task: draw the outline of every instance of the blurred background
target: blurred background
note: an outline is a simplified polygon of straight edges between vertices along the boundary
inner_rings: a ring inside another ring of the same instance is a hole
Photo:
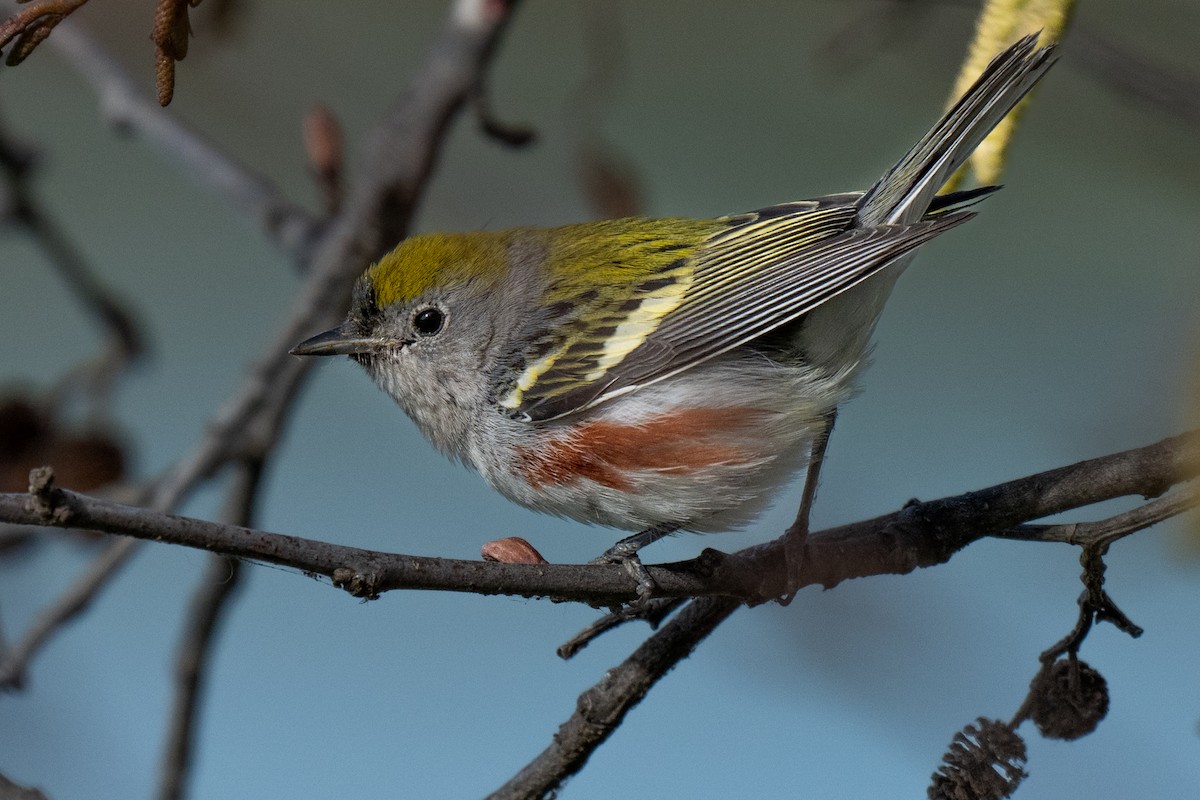
[[[928,246],[898,286],[878,331],[873,367],[835,430],[813,521],[818,528],[891,511],[913,496],[932,499],[1157,440],[1195,424],[1200,337],[1200,50],[1200,6],[1186,0],[1082,1],[1061,58],[1023,119],[1000,192],[979,208],[979,219]],[[458,120],[416,221],[416,231],[546,225],[597,217],[601,200],[658,215],[710,216],[870,185],[939,115],[972,33],[975,3],[864,0],[679,4],[525,0],[503,42],[488,83],[497,116],[535,128],[537,143],[517,151],[483,138],[470,114]],[[804,591],[791,606],[741,610],[655,688],[564,791],[564,797],[920,797],[954,732],[978,716],[1011,717],[1037,668],[1037,654],[1068,632],[1076,617],[1078,551],[1065,546],[981,541],[939,568]],[[586,607],[494,597],[395,592],[367,604],[292,571],[251,565],[216,649],[198,735],[194,798],[364,796],[459,799],[490,792],[542,749],[585,689],[647,636],[644,625],[627,625],[564,664],[553,649],[597,615]],[[134,477],[155,476],[191,447],[285,315],[300,284],[289,263],[249,221],[152,148],[104,128],[91,87],[46,45],[19,68],[0,68],[0,114],[9,133],[40,151],[35,190],[102,279],[136,312],[152,351],[120,386],[111,412]],[[553,561],[582,562],[607,548],[619,534],[522,511],[437,453],[349,360],[320,366],[304,394],[268,476],[259,527],[374,549],[474,559],[485,540],[521,534]],[[406,83],[444,20],[446,1],[327,3],[304,0],[245,0],[221,26],[201,7],[170,111],[272,179],[295,201],[318,207],[301,148],[300,121],[320,101],[344,123],[348,153]],[[58,634],[33,664],[26,690],[0,697],[0,773],[61,799],[148,797],[157,781],[182,612],[207,556],[181,547],[147,545],[82,619]],[[1112,708],[1096,733],[1072,744],[1042,740],[1026,725],[1030,773],[1017,798],[1193,798],[1200,790],[1200,570],[1192,518],[1161,526],[1118,543],[1109,554],[1108,591],[1145,633],[1138,641],[1100,626],[1080,654],[1108,678]],[[30,241],[10,228],[0,240],[0,376],[3,392],[44,392],[102,343],[100,331]],[[52,533],[0,558],[0,620],[10,642],[84,568],[97,546]],[[78,15],[153,94],[149,4],[96,0]],[[749,531],[656,543],[647,561],[686,559],[707,546],[730,550],[775,537],[794,515],[797,484]],[[220,481],[183,510],[210,519],[220,513]],[[596,189],[598,157],[625,176]],[[1121,506],[1110,504],[1072,519],[1104,517]]]

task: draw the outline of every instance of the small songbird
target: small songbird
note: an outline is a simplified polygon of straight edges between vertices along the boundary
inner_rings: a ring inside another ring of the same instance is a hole
[[[885,299],[919,246],[974,216],[963,208],[997,187],[936,195],[952,174],[1052,65],[1053,46],[1037,49],[1035,35],[1022,39],[993,59],[970,89],[907,154],[868,190],[788,203],[717,219],[624,218],[559,227],[411,236],[366,271],[355,286],[346,321],[294,347],[296,355],[348,355],[362,365],[440,451],[475,468],[494,489],[522,506],[596,524],[641,532],[608,551],[615,556],[634,556],[638,547],[674,530],[715,531],[739,527],[754,517],[777,487],[806,466],[839,404],[852,395]]]

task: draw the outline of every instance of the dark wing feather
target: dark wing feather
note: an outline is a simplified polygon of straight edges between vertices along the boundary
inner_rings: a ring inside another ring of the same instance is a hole
[[[794,320],[891,263],[894,259],[972,216],[967,212],[942,212],[938,217],[911,224],[854,227],[858,194],[847,194],[804,203],[788,204],[728,219],[725,226],[691,254],[681,295],[651,326],[635,331],[636,338],[575,337],[575,358],[561,357],[521,393],[513,415],[533,420],[547,420],[565,416],[669,377],[762,336]],[[612,315],[591,308],[586,317],[605,321],[605,333],[612,332]],[[624,314],[640,297],[623,297]]]

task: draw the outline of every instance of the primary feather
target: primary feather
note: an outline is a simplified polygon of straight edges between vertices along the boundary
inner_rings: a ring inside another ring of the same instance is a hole
[[[955,209],[992,190],[993,186],[936,200],[935,194],[993,128],[1052,66],[1051,47],[1035,52],[1037,36],[1031,34],[995,58],[972,87],[912,149],[867,192],[843,194],[774,206],[755,212],[714,220],[698,244],[685,236],[698,232],[684,220],[625,219],[556,228],[553,237],[571,241],[602,241],[600,259],[616,265],[635,264],[651,267],[631,281],[597,289],[594,278],[604,272],[554,262],[569,255],[548,253],[551,274],[588,275],[588,287],[550,287],[560,294],[566,318],[552,318],[536,333],[517,383],[501,396],[501,405],[516,417],[532,421],[559,419],[670,377],[796,321],[888,267],[894,267],[888,281],[857,297],[859,307],[843,315],[841,306],[831,306],[814,327],[813,360],[858,361],[894,280],[920,244],[973,216]],[[597,236],[596,225],[610,226],[607,235]]]
[[[609,259],[620,264],[634,259],[625,250],[627,241],[650,243],[676,257],[616,294],[594,291],[570,304],[571,319],[551,319],[535,340],[516,385],[500,402],[515,415],[532,420],[548,420],[566,416],[672,376],[759,337],[798,318],[887,265],[892,260],[972,216],[965,211],[946,214],[909,225],[853,226],[858,208],[842,194],[833,201],[819,200],[791,203],[714,221],[715,230],[695,246],[654,238],[662,221],[636,218],[620,221],[627,234],[606,239]],[[558,229],[555,234],[569,240],[587,239],[589,232]]]

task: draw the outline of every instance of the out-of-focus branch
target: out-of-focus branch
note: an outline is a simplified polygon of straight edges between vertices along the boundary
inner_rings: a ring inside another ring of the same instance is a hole
[[[1147,104],[1195,128],[1200,128],[1200,76],[1163,65],[1099,32],[1080,25],[1073,35],[1071,54],[1074,61],[1104,85],[1117,93]]]
[[[309,275],[290,315],[234,395],[217,414],[204,441],[155,487],[153,507],[172,508],[198,481],[241,452],[246,431],[273,417],[281,422],[301,381],[312,367],[312,360],[288,356],[288,350],[304,337],[340,322],[348,305],[350,285],[365,266],[393,247],[405,234],[417,202],[438,157],[448,123],[469,98],[516,3],[487,0],[457,0],[443,33],[402,97],[369,136],[358,183],[351,187],[341,211],[315,243],[311,256]]]
[[[0,667],[0,688],[19,688],[23,683],[28,664],[48,638],[60,629],[62,625],[82,612],[89,606],[99,590],[135,553],[140,542],[134,538],[111,541],[69,589],[56,600],[54,604],[43,611],[15,644],[8,650]]]
[[[588,565],[530,565],[444,559],[383,553],[124,506],[52,487],[44,476],[31,486],[32,495],[0,494],[0,520],[21,524],[93,529],[205,549],[324,575],[356,596],[373,597],[386,590],[417,589],[555,597],[605,606],[637,598],[633,583],[623,568]],[[945,562],[966,545],[986,536],[1003,535],[1025,522],[1120,496],[1154,496],[1200,475],[1200,433],[1194,432],[1144,447],[1074,464],[961,495],[925,502],[913,502],[891,514],[810,534],[804,556],[803,585],[820,584],[829,587],[849,578],[902,573]],[[775,597],[785,589],[782,538],[729,555],[707,550],[694,561],[648,567],[662,597],[730,596],[754,603]],[[1062,542],[1066,538],[1053,525],[1045,541]],[[1170,506],[1178,513],[1187,504]]]
[[[207,186],[259,224],[280,248],[294,257],[300,257],[308,250],[319,226],[309,214],[283,197],[273,183],[216,146],[142,93],[117,61],[75,21],[69,20],[59,26],[49,43],[97,90],[105,119],[116,129],[138,136],[161,151],[191,178]]]
[[[144,348],[142,335],[133,317],[118,298],[96,277],[84,258],[50,215],[46,213],[36,199],[30,183],[30,174],[36,162],[36,156],[13,140],[6,130],[0,127],[0,171],[4,179],[0,189],[0,204],[5,219],[23,228],[47,256],[48,262],[62,277],[69,289],[75,293],[86,310],[94,314],[109,335],[110,345],[105,353],[76,372],[90,395],[99,402],[106,402],[112,382],[142,354]]]
[[[1194,128],[1200,127],[1200,76],[1158,61],[1081,22],[1075,22],[1067,38],[1069,51],[1067,62],[1112,91],[1143,103]],[[860,15],[828,39],[819,52],[818,65],[834,73],[851,72],[889,47],[905,46],[916,33],[928,30],[929,13],[938,6],[958,7],[976,14],[978,0],[874,0]]]
[[[513,0],[456,0],[445,28],[410,86],[371,134],[358,182],[350,187],[343,209],[313,241],[276,232],[276,241],[309,266],[308,276],[289,318],[210,425],[207,437],[140,497],[138,503],[162,511],[177,507],[198,484],[229,462],[271,445],[277,438],[300,385],[313,364],[287,354],[298,340],[342,319],[352,281],[363,268],[401,239],[439,154],[447,126],[474,90],[517,3]],[[186,166],[208,177],[218,191],[227,191],[253,214],[277,206],[273,190],[225,157],[169,115],[134,92],[124,74],[87,37],[66,26],[53,38],[84,72],[95,79],[107,107]],[[17,675],[49,634],[79,613],[135,550],[135,540],[114,543],[55,605],[45,611],[28,647],[15,648],[20,661],[10,660],[0,674]]]
[[[186,794],[199,716],[200,701],[206,681],[218,627],[237,592],[242,574],[242,564],[239,560],[212,553],[189,606],[185,626],[176,659],[174,705],[170,719],[157,796],[163,800],[181,800]],[[224,517],[233,524],[249,525],[253,519],[263,472],[262,459],[251,458],[239,465]]]
[[[620,725],[625,716],[666,673],[690,654],[696,646],[742,604],[738,600],[722,597],[707,597],[692,601],[670,622],[641,645],[621,664],[605,673],[601,681],[580,695],[574,713],[556,732],[549,746],[502,787],[488,796],[488,800],[521,800],[525,798],[548,797],[568,778],[581,770],[590,756]]]
[[[29,182],[29,176],[37,157],[12,140],[5,129],[0,128],[0,170],[5,176],[1,206],[7,218],[25,228],[47,254],[51,265],[61,274],[71,289],[77,293],[86,309],[94,313],[128,357],[136,357],[142,350],[141,336],[131,315],[111,292],[95,278],[79,252],[34,199]]]

